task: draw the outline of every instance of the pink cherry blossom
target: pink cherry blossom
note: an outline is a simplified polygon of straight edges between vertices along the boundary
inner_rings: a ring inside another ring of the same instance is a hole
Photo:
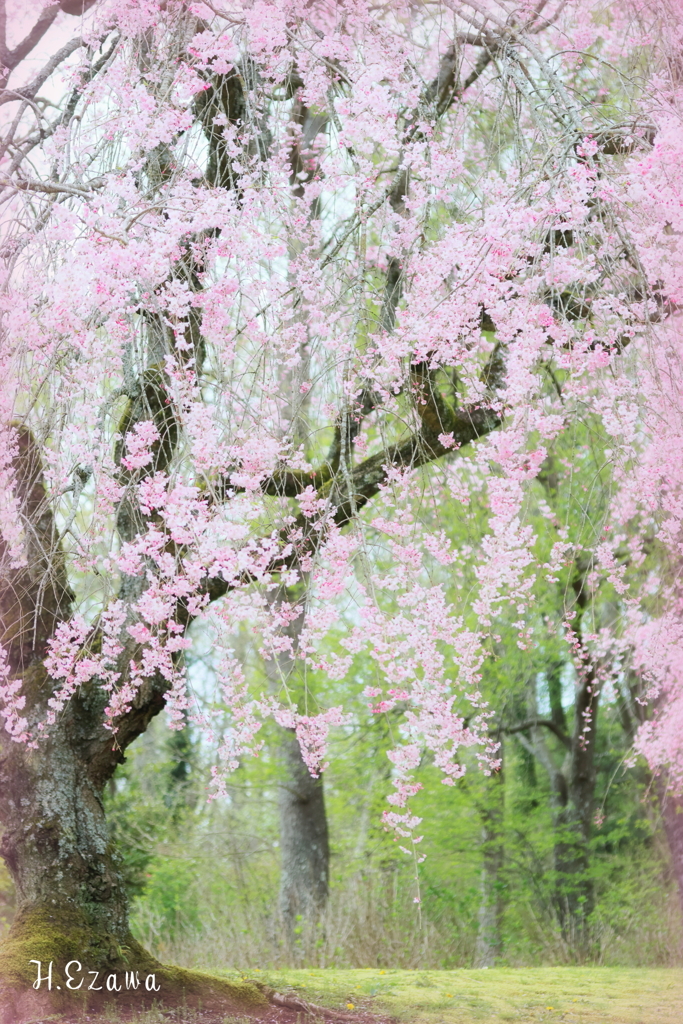
[[[621,13],[597,0],[536,6],[514,0],[440,0],[432,4],[354,0],[217,0],[187,4],[176,0],[98,0],[84,17],[78,40],[24,104],[16,90],[32,88],[32,65],[13,68],[0,179],[5,267],[0,298],[0,569],[9,583],[43,565],[36,530],[49,521],[57,542],[50,555],[73,589],[41,654],[52,688],[42,705],[30,706],[7,651],[0,666],[0,708],[6,732],[17,742],[40,744],[73,698],[91,685],[106,693],[105,726],[115,735],[152,684],[162,693],[174,729],[188,718],[216,742],[215,791],[244,756],[260,751],[259,729],[268,717],[295,733],[311,774],[325,771],[329,731],[344,727],[357,694],[356,658],[366,658],[376,675],[363,697],[375,714],[401,709],[386,825],[417,844],[410,798],[420,790],[419,767],[427,757],[450,786],[477,760],[485,772],[498,765],[481,677],[504,619],[523,651],[539,642],[535,593],[558,584],[572,559],[586,559],[586,587],[615,594],[613,622],[592,632],[565,607],[567,651],[579,669],[598,653],[603,676],[634,672],[647,707],[636,748],[683,785],[683,598],[676,572],[683,550],[681,282],[683,278],[682,93],[674,75],[682,14],[675,5],[626,3]],[[567,451],[567,476],[579,475],[585,457],[574,435],[589,419],[603,439],[606,508],[590,539],[578,541],[539,490],[550,456]],[[235,656],[235,634],[248,629],[264,658],[314,668],[348,690],[348,706],[261,688]],[[187,686],[192,625],[212,637],[215,694],[200,708]],[[21,476],[21,438],[30,435],[37,454],[30,481]]]

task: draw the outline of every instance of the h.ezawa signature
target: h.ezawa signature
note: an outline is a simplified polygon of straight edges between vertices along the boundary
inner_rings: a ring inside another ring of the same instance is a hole
[[[156,975],[152,973],[146,975],[143,980],[137,971],[126,971],[120,974],[89,970],[84,971],[82,964],[76,960],[72,960],[65,965],[66,988],[73,991],[83,989],[89,991],[106,991],[110,993],[117,993],[123,991],[136,990],[142,986],[149,992],[156,992],[160,991],[161,986],[156,984]],[[35,989],[40,989],[42,984],[46,981],[48,991],[53,989],[53,961],[49,962],[47,973],[43,975],[43,962],[38,960],[30,960],[29,964],[37,964],[37,976],[32,986]],[[92,979],[90,984],[83,986],[89,975]],[[54,985],[54,989],[61,990],[61,985]]]

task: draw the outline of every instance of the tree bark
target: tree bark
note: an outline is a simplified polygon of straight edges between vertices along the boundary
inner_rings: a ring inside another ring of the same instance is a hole
[[[80,909],[90,926],[124,943],[128,935],[127,900],[116,859],[109,840],[102,799],[102,786],[92,778],[70,718],[68,712],[56,731],[34,752],[19,747],[6,751],[0,766],[0,807],[4,828],[0,850],[14,879],[20,912],[29,907],[70,907]]]
[[[505,846],[503,829],[504,807],[504,779],[502,763],[501,768],[491,777],[487,804],[482,810],[482,843],[483,861],[480,888],[480,897],[477,940],[475,950],[475,968],[493,967],[502,955],[503,947],[502,931],[504,908],[504,886],[502,877],[505,858]]]
[[[281,727],[278,738],[278,754],[282,779],[279,785],[279,817],[281,868],[279,906],[287,948],[293,955],[297,947],[297,928],[307,936],[314,931],[326,906],[329,890],[329,836],[325,805],[323,774],[314,779],[303,760],[299,743],[294,730]],[[276,694],[284,684],[290,699],[298,697],[296,650],[304,622],[304,611],[302,607],[300,614],[283,628],[282,632],[291,642],[291,648],[279,651],[265,663],[271,691]],[[272,603],[293,603],[296,599],[295,591],[282,588],[271,596]]]
[[[562,777],[554,780],[556,808],[555,825],[558,835],[555,846],[554,863],[556,878],[556,901],[562,933],[569,946],[582,958],[589,955],[591,946],[590,917],[595,905],[594,886],[590,871],[590,844],[594,810],[596,777],[595,756],[600,688],[591,665],[587,669],[576,693],[573,731]]]
[[[0,729],[0,851],[16,884],[17,914],[0,954],[0,1024],[14,1024],[31,1016],[87,1005],[91,1008],[115,994],[120,1006],[131,1000],[139,1007],[154,999],[172,1003],[200,999],[226,1008],[265,1001],[257,990],[162,966],[134,940],[129,931],[127,895],[106,823],[102,794],[130,742],[146,729],[150,721],[164,706],[164,681],[151,679],[140,690],[129,713],[122,719],[116,741],[102,723],[107,693],[94,683],[83,686],[59,714],[58,720],[33,747],[13,740],[5,729]],[[20,430],[15,465],[18,497],[25,529],[25,567],[12,567],[6,547],[0,541],[0,642],[8,657],[9,680],[21,680],[27,729],[33,732],[45,720],[54,688],[44,665],[48,642],[59,622],[69,617],[72,600],[58,537],[43,485],[42,469],[30,432]],[[66,965],[78,961],[84,972],[96,971],[95,990],[67,988]],[[142,977],[143,989],[107,989],[104,976],[115,975],[114,985],[123,985],[126,972]],[[154,973],[153,989],[144,988],[148,976]],[[37,960],[44,980],[35,990],[38,969]],[[51,988],[47,980],[52,962]]]
[[[665,780],[658,776],[654,781],[664,830],[671,857],[671,867],[677,884],[678,894],[682,912],[683,912],[683,797],[675,796],[667,791]]]
[[[680,906],[683,914],[683,796],[670,792],[666,773],[650,774],[648,770],[649,791],[655,798],[671,859],[671,869],[676,882]],[[629,676],[617,684],[619,719],[629,745],[633,744],[639,727],[649,718],[653,708],[643,700],[643,681]]]
[[[293,730],[282,730],[280,752],[286,780],[281,783],[279,804],[280,826],[281,873],[279,905],[286,932],[286,939],[291,949],[295,948],[297,921],[304,931],[309,932],[318,922],[327,902],[329,890],[329,838],[324,796],[323,777],[313,778],[302,759],[300,747]]]
[[[563,938],[579,960],[590,956],[592,943],[590,921],[595,902],[593,880],[590,873],[590,844],[595,806],[597,719],[600,695],[599,669],[589,657],[582,654],[579,666],[580,677],[575,696],[572,731],[570,735],[561,699],[561,687],[557,678],[549,680],[551,719],[543,719],[539,716],[534,695],[533,717],[504,731],[518,735],[521,744],[546,768],[551,784],[551,807],[556,838],[553,853],[554,887],[554,902]],[[558,757],[548,748],[543,734],[544,730],[553,734],[566,750],[562,764],[558,766]],[[549,676],[558,674],[563,666],[561,662],[549,669]],[[533,743],[524,736],[525,732],[531,732]]]

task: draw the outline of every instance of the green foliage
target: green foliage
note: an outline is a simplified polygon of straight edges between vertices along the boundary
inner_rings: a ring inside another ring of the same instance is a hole
[[[428,855],[419,870],[420,914],[416,904],[415,866],[380,825],[388,778],[386,749],[392,738],[387,722],[354,727],[335,739],[334,757],[325,779],[332,844],[332,893],[326,917],[312,932],[300,925],[294,962],[341,967],[465,967],[474,964],[482,864],[482,813],[486,808],[492,782],[473,767],[456,787],[445,787],[428,761],[419,769],[423,788],[414,807],[425,818],[421,851]],[[127,781],[110,801],[120,835],[129,821],[132,840],[123,851],[129,877],[134,878],[133,927],[135,936],[164,959],[212,969],[228,964],[245,969],[282,965],[293,962],[283,943],[276,902],[279,868],[276,758],[266,749],[259,760],[244,762],[233,778],[228,801],[198,801],[180,817],[166,801],[168,772],[162,771],[168,733],[160,720],[132,751],[124,770]],[[596,963],[666,965],[679,962],[680,927],[675,889],[669,876],[668,858],[643,778],[635,771],[613,773],[624,751],[608,742],[618,736],[610,710],[602,717],[597,795],[606,818],[594,836],[591,868],[598,896],[593,919]],[[553,902],[553,847],[555,842],[547,774],[537,770],[532,776],[525,749],[512,737],[505,742],[504,870],[498,882],[503,900],[503,964],[571,963],[572,953],[561,935]],[[211,752],[196,752],[193,770],[197,786],[204,780]],[[144,872],[138,870],[143,852],[146,858]]]
[[[145,890],[145,896],[150,905],[154,907],[165,933],[172,938],[199,925],[199,909],[194,892],[194,884],[198,867],[192,860],[160,855],[154,858],[149,865]]]

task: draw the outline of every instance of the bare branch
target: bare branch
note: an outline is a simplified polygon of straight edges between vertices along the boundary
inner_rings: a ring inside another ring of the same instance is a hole
[[[0,0],[0,63],[4,66],[6,66],[7,53],[7,42],[6,35],[7,21],[6,4],[5,0]]]
[[[33,27],[15,49],[6,53],[4,60],[5,67],[12,70],[32,51],[48,30],[60,12],[59,6],[53,5],[44,8]]]
[[[16,179],[0,178],[0,188],[18,191],[36,192],[51,195],[63,194],[86,197],[94,191],[103,187],[105,183],[102,178],[93,179],[80,187],[63,184],[55,182],[31,181],[23,179]]]
[[[48,138],[62,125],[68,124],[75,111],[81,94],[82,85],[73,90],[62,114],[51,124],[44,128],[40,128],[22,141],[19,153],[15,156],[9,169],[10,174],[19,167],[28,154],[34,147],[43,143]],[[83,85],[93,80],[95,76],[107,66],[113,56],[120,38],[115,35],[108,49],[83,77],[82,81]],[[2,152],[8,146],[6,138]],[[10,132],[7,138],[12,138]]]
[[[0,97],[0,105],[20,99],[34,99],[38,91],[61,63],[84,44],[80,37],[75,37],[57,51],[29,84],[18,90],[6,89]]]

